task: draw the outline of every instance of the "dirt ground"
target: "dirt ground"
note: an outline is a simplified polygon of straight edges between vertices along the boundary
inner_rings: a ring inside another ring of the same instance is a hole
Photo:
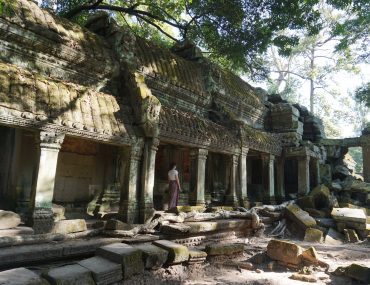
[[[253,238],[239,241],[245,243],[245,249],[244,256],[232,257],[228,260],[221,260],[213,261],[187,267],[179,265],[154,271],[146,271],[144,275],[138,276],[124,282],[123,284],[137,285],[142,284],[164,284],[207,285],[232,284],[236,285],[243,284],[266,285],[287,285],[308,284],[310,283],[290,279],[289,277],[296,272],[283,267],[277,266],[271,270],[267,268],[267,263],[254,264],[260,270],[249,270],[241,269],[231,265],[231,261],[245,261],[257,254],[265,251],[269,240],[268,238]],[[348,285],[359,284],[346,277],[335,276],[331,274],[338,266],[346,266],[355,263],[362,264],[370,267],[370,244],[366,242],[355,244],[349,244],[337,246],[332,246],[321,244],[311,244],[298,241],[293,241],[305,248],[310,246],[314,246],[318,253],[321,260],[329,264],[329,271],[325,274],[325,269],[318,267],[310,267],[311,272],[317,279],[316,284],[339,284]]]

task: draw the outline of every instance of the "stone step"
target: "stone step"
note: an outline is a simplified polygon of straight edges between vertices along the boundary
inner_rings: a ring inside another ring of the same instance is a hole
[[[20,266],[26,265],[31,263],[36,264],[40,264],[65,259],[78,257],[82,258],[94,255],[96,249],[102,246],[120,241],[119,239],[111,238],[96,238],[88,240],[74,240],[50,244],[43,244],[25,245],[13,247],[1,248],[0,251],[0,269],[14,268]]]
[[[0,237],[11,236],[26,235],[30,235],[34,234],[34,230],[32,228],[28,227],[14,227],[16,228],[8,229],[4,229],[0,230]]]
[[[96,252],[96,255],[103,257],[113,262],[118,263],[122,265],[123,277],[125,280],[136,274],[141,274],[144,270],[144,264],[142,258],[142,251],[127,244],[121,243],[114,243],[98,248]]]
[[[244,250],[244,245],[242,244],[232,244],[228,243],[230,244],[215,244],[207,245],[205,248],[205,252],[206,252],[208,256],[228,255],[233,255],[242,253]]]
[[[157,269],[162,267],[166,262],[168,258],[168,251],[165,250],[157,246],[150,244],[137,244],[139,245],[134,245],[134,247],[142,251],[142,254],[144,265],[146,269]]]
[[[167,264],[176,264],[188,261],[189,257],[189,252],[187,247],[167,240],[160,240],[152,242],[154,245],[159,247],[167,251],[168,251],[169,255],[168,254]]]
[[[231,231],[239,229],[246,229],[251,228],[252,222],[251,220],[247,219],[225,219],[221,220],[217,220],[197,222],[186,222],[184,224],[190,227],[188,234],[194,234],[207,233],[217,231]]]
[[[90,271],[84,267],[78,264],[73,264],[71,265],[67,265],[51,269],[43,273],[42,276],[52,284],[81,285],[79,284],[90,285],[96,285],[93,279]]]
[[[49,283],[38,275],[32,271],[22,267],[18,268],[0,272],[0,284],[9,285],[48,285]]]
[[[111,284],[119,281],[123,279],[122,266],[121,264],[113,262],[99,256],[95,256],[78,262],[78,264],[89,270],[92,274],[94,280],[97,285]]]

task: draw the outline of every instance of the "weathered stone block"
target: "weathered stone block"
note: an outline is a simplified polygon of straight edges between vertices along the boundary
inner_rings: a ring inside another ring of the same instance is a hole
[[[350,266],[346,268],[346,275],[354,279],[362,282],[365,284],[369,284],[370,282],[370,268],[366,266],[357,264],[351,264]]]
[[[320,243],[322,241],[323,237],[323,232],[321,230],[313,228],[307,228],[305,233],[304,240],[304,241],[309,242]]]
[[[242,253],[244,250],[244,245],[242,244],[212,244],[206,246],[205,251],[206,252],[208,256],[227,255],[231,255],[239,253]]]
[[[334,219],[330,218],[317,218],[316,221],[318,225],[326,228],[334,228],[336,227],[336,223]]]
[[[313,198],[314,203],[314,207],[310,207],[312,208],[321,209],[330,207],[330,189],[323,185],[319,185],[312,190],[309,195],[310,196]]]
[[[157,240],[159,241],[154,241],[153,244],[159,247],[164,249],[169,252],[167,263],[170,264],[175,264],[184,262],[188,260],[189,258],[189,252],[187,247],[182,245],[177,244],[173,242],[165,240]]]
[[[96,254],[105,258],[113,262],[122,264],[123,274],[124,279],[129,279],[132,275],[142,273],[144,269],[144,264],[142,260],[142,251],[129,245],[121,243],[114,243],[101,247],[97,249]]]
[[[285,264],[299,265],[301,262],[301,255],[303,251],[303,248],[293,243],[285,241],[279,240],[272,240],[268,243],[267,250],[267,254],[271,259],[279,261]]]
[[[305,211],[304,211],[298,206],[294,204],[293,204],[286,206],[286,214],[288,219],[289,219],[300,228],[300,229],[305,231],[308,228],[317,226],[316,225],[316,221]]]
[[[25,235],[30,235],[34,234],[34,230],[32,228],[28,227],[17,227],[9,229],[4,229],[0,230],[0,237],[8,236]]]
[[[52,204],[52,210],[55,223],[56,222],[62,220],[66,219],[65,218],[64,213],[65,215],[65,208],[63,206],[55,204]]]
[[[89,270],[92,274],[94,280],[97,285],[110,284],[119,281],[123,279],[122,269],[122,265],[118,263],[115,263],[99,256],[96,256],[91,258],[85,259],[77,263]]]
[[[337,221],[342,222],[352,222],[356,223],[365,224],[366,226],[366,216],[365,212],[361,209],[341,208],[333,208],[332,212],[331,213],[332,217]]]
[[[42,278],[32,271],[22,267],[18,268],[4,271],[0,272],[0,284],[5,285],[45,285],[49,284],[46,280]]]
[[[343,244],[344,237],[343,236],[343,235],[332,228],[330,228],[325,238],[325,244],[334,245],[339,245]]]
[[[297,200],[297,204],[303,209],[309,208],[314,209],[315,207],[314,199],[313,196],[309,196],[311,195],[307,196],[299,197]]]
[[[156,269],[160,268],[166,263],[168,256],[169,252],[157,246],[150,244],[138,244],[140,245],[135,245],[134,247],[142,251],[142,256],[145,268],[148,269]]]
[[[206,209],[206,207],[202,205],[203,206],[193,206],[186,205],[182,206],[178,206],[174,207],[173,208],[169,210],[169,212],[180,213],[186,213],[195,211],[196,212],[204,212]]]
[[[315,248],[313,247],[309,247],[309,248],[303,251],[301,255],[301,258],[314,264],[318,262],[319,260],[318,254]]]
[[[330,217],[330,212],[328,212],[324,211],[311,208],[306,208],[305,211],[309,213],[309,215],[315,218],[323,218]]]
[[[128,224],[118,220],[112,219],[111,219],[106,222],[105,227],[106,230],[129,230],[133,227],[132,226]]]
[[[20,216],[16,213],[9,211],[0,210],[0,229],[8,229],[17,227],[21,222],[21,220]]]
[[[346,243],[355,243],[360,241],[360,240],[355,230],[351,229],[344,229],[344,239]]]
[[[53,228],[53,233],[58,233],[65,234],[79,232],[85,231],[87,230],[87,226],[85,220],[83,219],[75,219],[73,220],[63,220],[56,222]]]
[[[187,233],[190,231],[191,227],[185,224],[180,223],[178,224],[174,224],[162,225],[160,231],[165,234],[180,234]]]
[[[52,284],[59,285],[78,285],[82,284],[91,285],[96,285],[89,270],[77,264],[67,265],[49,270],[41,275]]]

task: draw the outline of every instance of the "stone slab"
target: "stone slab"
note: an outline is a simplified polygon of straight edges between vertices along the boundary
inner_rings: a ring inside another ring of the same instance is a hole
[[[346,268],[346,275],[356,280],[363,282],[363,284],[370,284],[370,267],[365,266],[365,265],[356,264],[352,264]]]
[[[112,219],[111,219],[106,222],[105,227],[106,230],[130,230],[132,229],[132,225],[130,225],[121,221]]]
[[[86,231],[87,230],[87,226],[85,220],[83,219],[75,219],[71,220],[63,220],[56,222],[52,231],[54,233],[68,234],[71,233]]]
[[[6,229],[1,229],[0,232],[0,237],[9,236],[27,235],[31,235],[34,234],[34,230],[32,228],[28,227],[14,227],[16,228]]]
[[[22,267],[18,268],[17,268],[0,272],[0,285],[45,285],[49,284],[46,280],[42,278],[38,275],[32,271]]]
[[[280,240],[272,240],[268,243],[267,250],[267,254],[271,259],[279,261],[285,264],[299,265],[301,262],[301,255],[303,252],[303,248],[291,242]]]
[[[239,229],[244,229],[251,228],[252,224],[252,221],[248,219],[228,219],[226,220],[217,220],[198,222],[185,222],[184,224],[190,227],[189,233],[192,234],[198,234],[216,231],[223,231],[227,230],[229,231]]]
[[[150,244],[137,244],[139,245],[134,245],[134,247],[142,251],[142,255],[145,268],[148,269],[156,269],[160,268],[166,263],[168,256],[168,251],[157,246]]]
[[[344,229],[344,239],[346,243],[355,243],[360,241],[360,240],[355,230],[351,229]]]
[[[212,245],[207,245],[205,248],[205,252],[206,252],[208,256],[228,255],[232,255],[240,253],[244,251],[244,245],[242,244],[210,244]]]
[[[189,248],[189,260],[194,259],[202,258],[206,258],[207,257],[207,253],[204,251],[194,248]]]
[[[365,212],[361,209],[343,208],[333,208],[332,212],[331,213],[332,217],[337,221],[346,222],[350,222],[361,223],[366,224],[366,216]]]
[[[147,235],[139,235],[135,237],[123,237],[119,239],[124,243],[129,244],[145,243],[148,242],[152,242],[161,238],[157,235],[145,234]]]
[[[169,252],[168,258],[167,260],[167,264],[176,264],[184,262],[188,260],[189,258],[189,252],[187,247],[167,240],[157,240],[159,241],[154,241],[153,244]]]
[[[305,233],[304,240],[304,241],[308,242],[319,243],[323,240],[323,233],[321,230],[313,228],[307,228]]]
[[[330,228],[325,238],[325,244],[334,245],[339,245],[343,244],[344,237],[343,235],[332,228]]]
[[[89,258],[78,262],[78,264],[84,267],[89,270],[92,274],[94,280],[97,285],[106,284],[110,284],[119,281],[123,279],[122,269],[122,265],[118,263],[115,263],[99,256],[94,256],[96,257]]]
[[[142,260],[142,251],[127,244],[121,243],[113,243],[115,244],[110,244],[97,249],[96,254],[109,260],[113,262],[122,264],[123,276],[124,279],[127,279],[136,274],[141,274],[144,270],[144,264]]]
[[[286,207],[286,212],[285,210],[286,215],[288,218],[290,220],[300,228],[300,229],[305,231],[308,228],[315,227],[316,223],[315,219],[310,216],[306,211],[304,211],[298,206],[294,204],[291,204]]]
[[[17,227],[21,222],[21,220],[20,216],[16,213],[9,211],[0,210],[0,229],[8,229]]]
[[[82,284],[87,285],[96,285],[89,270],[82,266],[77,264],[73,264],[51,269],[41,275],[52,284],[59,285],[78,285]]]

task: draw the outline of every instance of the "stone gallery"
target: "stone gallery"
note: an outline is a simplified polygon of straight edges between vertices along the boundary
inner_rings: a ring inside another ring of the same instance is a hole
[[[17,235],[65,232],[65,227],[82,227],[84,231],[89,220],[110,220],[130,224],[141,224],[153,218],[153,212],[168,210],[169,199],[167,175],[170,162],[176,162],[182,191],[179,198],[179,207],[196,206],[188,210],[209,208],[230,209],[237,207],[248,209],[252,206],[275,205],[298,198],[302,204],[310,191],[321,184],[334,185],[333,179],[343,179],[351,174],[342,162],[349,147],[360,146],[363,151],[363,176],[365,182],[370,182],[370,130],[364,129],[362,137],[338,140],[326,139],[322,122],[301,105],[289,103],[277,95],[269,95],[262,89],[253,87],[231,72],[223,69],[206,59],[194,44],[187,42],[165,49],[134,35],[128,30],[119,26],[105,13],[97,14],[81,27],[38,7],[33,1],[15,0],[13,12],[0,17],[0,209],[1,229],[9,231],[22,223],[25,227],[18,230]],[[116,251],[128,252],[126,248],[107,246],[100,248],[99,258],[108,257],[106,268],[114,267],[111,256]],[[360,200],[369,203],[369,192],[362,191],[346,198],[351,199],[360,194]],[[168,256],[165,250],[174,246],[158,240],[156,245]],[[95,266],[94,261],[80,261],[83,267]],[[192,252],[194,260],[205,260],[204,256]],[[50,281],[64,270],[48,274]],[[223,227],[220,221],[214,229]]]

